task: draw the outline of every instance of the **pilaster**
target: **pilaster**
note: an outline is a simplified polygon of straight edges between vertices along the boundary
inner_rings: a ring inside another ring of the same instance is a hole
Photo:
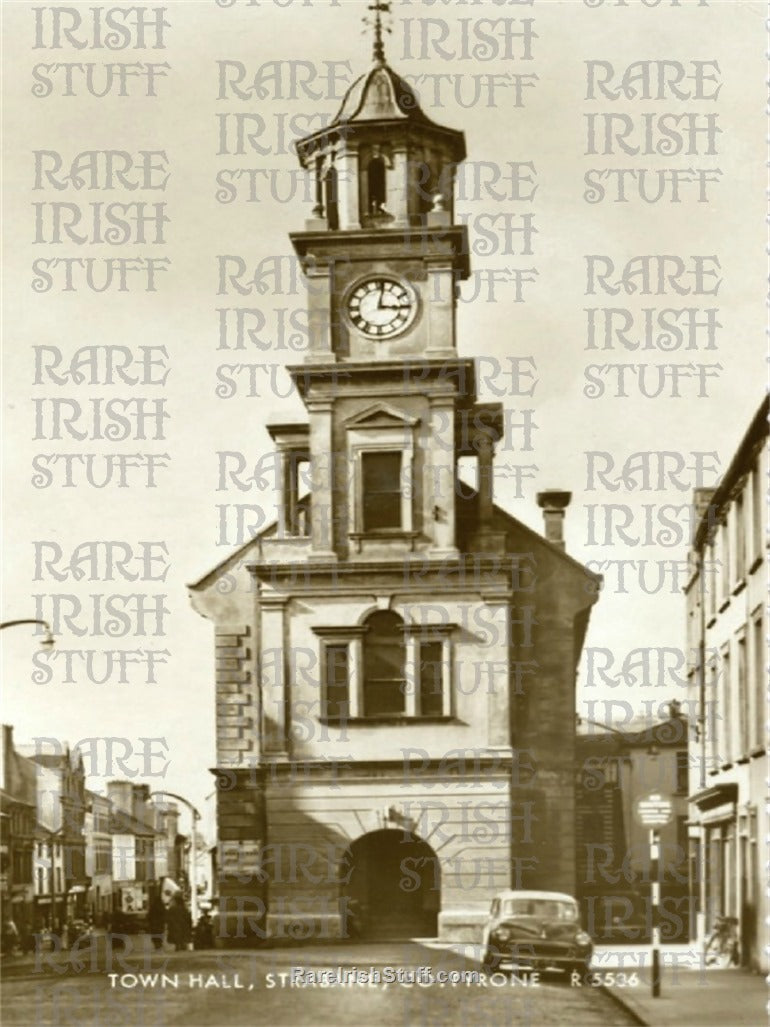
[[[456,474],[454,436],[454,401],[449,397],[435,397],[430,399],[430,458],[428,470],[430,480],[424,492],[424,523],[432,525],[433,553],[443,556],[456,556],[458,552],[456,545]]]
[[[313,559],[336,560],[333,532],[334,484],[333,402],[329,401],[307,402],[309,416],[312,490],[311,501],[311,534]]]
[[[262,724],[262,747],[264,756],[289,758],[290,702],[288,663],[288,626],[286,618],[286,607],[290,599],[285,596],[267,596],[263,594],[259,601],[260,629],[260,658],[259,662],[260,676]]]

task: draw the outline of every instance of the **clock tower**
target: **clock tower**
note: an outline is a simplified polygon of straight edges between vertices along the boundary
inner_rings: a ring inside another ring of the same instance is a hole
[[[464,133],[435,124],[422,111],[411,87],[386,64],[381,44],[375,43],[374,65],[350,87],[334,120],[327,127],[300,141],[296,149],[303,167],[314,176],[316,204],[305,231],[290,236],[305,269],[322,278],[328,272],[328,287],[311,290],[312,322],[308,360],[350,362],[450,358],[456,356],[455,311],[457,283],[469,275],[466,227],[452,224],[455,169],[465,157]]]
[[[350,87],[332,123],[297,143],[298,159],[314,179],[316,203],[303,231],[290,236],[309,284],[309,345],[304,365],[288,369],[310,413],[312,556],[330,559],[426,554],[432,557],[457,556],[456,470],[458,457],[469,455],[479,459],[484,535],[479,544],[494,549],[490,523],[493,448],[502,431],[502,406],[476,403],[473,362],[457,356],[456,311],[459,283],[469,276],[467,228],[453,223],[455,171],[466,155],[463,133],[434,123],[421,109],[414,91],[385,62],[379,15],[388,6],[377,3],[373,65]],[[298,495],[297,480],[283,481],[283,497]],[[340,489],[340,466],[349,485]],[[284,465],[289,474],[297,459]]]
[[[388,6],[376,1],[374,63],[349,89],[332,123],[297,143],[298,158],[315,181],[315,205],[302,231],[290,235],[309,287],[310,339],[304,362],[288,368],[308,420],[267,426],[276,452],[276,521],[191,587],[194,607],[216,625],[217,746],[220,930],[223,943],[281,937],[440,937],[476,941],[493,895],[510,886],[574,892],[574,677],[598,580],[565,553],[561,527],[570,493],[551,490],[537,497],[546,514],[544,538],[493,503],[493,452],[503,433],[503,407],[477,400],[474,359],[459,355],[455,316],[459,285],[469,274],[467,229],[454,223],[454,175],[466,152],[463,133],[437,124],[423,112],[413,91],[385,62],[379,13]],[[475,488],[461,482],[457,468],[464,457],[476,462]]]

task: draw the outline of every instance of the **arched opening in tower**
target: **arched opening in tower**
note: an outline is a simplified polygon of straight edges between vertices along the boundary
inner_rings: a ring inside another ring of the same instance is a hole
[[[378,155],[370,159],[367,171],[367,182],[370,214],[377,214],[385,210],[386,198],[386,169],[384,159]]]
[[[339,226],[338,185],[338,175],[335,168],[331,167],[326,174],[324,182],[325,202],[327,222],[329,230],[333,231],[338,230]]]

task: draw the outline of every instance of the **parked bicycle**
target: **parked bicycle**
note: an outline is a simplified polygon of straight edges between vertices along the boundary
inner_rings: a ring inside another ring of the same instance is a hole
[[[738,919],[730,916],[717,916],[714,926],[706,942],[704,953],[706,966],[715,966],[723,968],[739,964],[740,958],[738,935],[737,931]]]

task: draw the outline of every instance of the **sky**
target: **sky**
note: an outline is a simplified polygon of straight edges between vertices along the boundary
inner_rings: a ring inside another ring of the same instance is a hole
[[[220,481],[220,453],[240,454],[249,469],[270,451],[265,423],[303,417],[282,366],[302,360],[304,295],[286,259],[273,286],[247,297],[220,292],[218,257],[241,257],[250,275],[292,252],[287,232],[301,230],[313,204],[290,141],[332,117],[348,85],[371,64],[371,33],[361,23],[365,2],[184,2],[145,7],[141,25],[94,20],[94,4],[76,4],[78,26],[21,3],[3,4],[4,63],[3,620],[42,616],[54,624],[56,648],[43,656],[29,627],[3,631],[3,717],[21,741],[98,739],[87,769],[97,790],[111,777],[129,776],[189,797],[211,825],[214,754],[213,629],[190,606],[185,589],[236,547],[235,504],[247,504],[246,524],[272,520],[272,493]],[[462,286],[457,321],[459,355],[482,358],[480,400],[503,402],[513,423],[533,410],[531,449],[515,429],[497,454],[495,500],[534,529],[543,527],[535,493],[554,486],[573,492],[565,529],[568,552],[605,574],[605,589],[592,615],[578,686],[582,715],[615,722],[684,695],[670,672],[611,687],[595,670],[598,660],[613,675],[633,649],[684,649],[684,578],[666,561],[685,561],[691,488],[716,483],[760,402],[765,384],[764,5],[751,2],[709,3],[439,3],[394,2],[386,48],[389,63],[414,85],[430,118],[465,132],[468,157],[456,210],[469,224],[473,279]],[[107,345],[153,360],[144,386],[106,373],[100,353],[96,382],[66,373],[78,348]],[[73,264],[71,290],[56,257],[91,261],[92,284],[102,289],[107,259],[155,259],[155,291],[148,290],[147,265],[126,265],[127,291],[89,289],[85,264]],[[241,351],[221,349],[220,324],[235,305],[258,311],[259,329]],[[85,453],[100,485],[110,456],[153,453],[154,488],[145,462],[100,488],[87,483]],[[107,205],[142,203],[144,239],[130,226],[105,237]],[[129,438],[103,436],[93,416],[109,402],[131,420]],[[506,371],[516,358],[532,358],[537,378],[533,395],[519,395]],[[82,166],[67,178],[78,153],[112,152],[112,171],[97,157],[98,190]],[[640,452],[653,472],[648,482],[621,474],[627,460]],[[69,558],[93,542],[94,576]],[[237,114],[255,145],[234,153]],[[606,318],[625,331],[626,344],[601,332]],[[122,673],[116,650],[141,651]],[[66,485],[64,454],[73,454],[73,486]],[[140,400],[146,439],[135,438]],[[645,317],[663,321],[646,337]],[[631,263],[642,254],[668,260]]]

